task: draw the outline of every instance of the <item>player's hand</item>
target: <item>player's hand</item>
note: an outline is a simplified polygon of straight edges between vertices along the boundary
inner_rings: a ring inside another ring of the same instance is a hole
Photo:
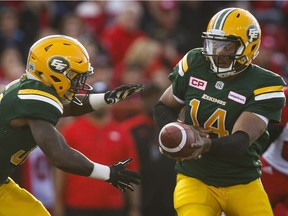
[[[107,180],[107,182],[111,184],[115,187],[119,189],[124,192],[128,191],[126,190],[134,191],[134,187],[133,187],[132,183],[135,184],[139,185],[140,183],[140,175],[136,172],[126,169],[126,167],[125,167],[128,163],[132,161],[131,157],[130,159],[129,157],[128,159],[118,162],[110,167],[110,179]]]
[[[186,157],[174,158],[179,162],[191,160],[201,159],[203,153],[209,151],[211,143],[210,138],[209,140],[210,135],[209,134],[213,131],[205,129],[199,126],[192,126],[191,124],[191,129],[193,130],[196,137],[196,141],[195,143],[191,143],[192,152],[190,156]]]
[[[113,90],[109,91],[106,92],[104,97],[107,104],[114,104],[127,98],[133,94],[144,90],[144,84],[130,84],[128,85],[122,85],[118,87]]]
[[[202,154],[208,152],[211,146],[211,141],[210,139],[205,137],[198,138],[196,142],[191,144],[191,148],[193,149],[193,153],[188,157],[183,158],[179,158],[178,161],[182,161],[193,160],[201,159],[202,158]]]
[[[190,127],[194,130],[198,131],[200,136],[203,137],[209,138],[211,136],[209,134],[213,131],[206,129],[205,129],[199,126],[195,126],[191,125]]]

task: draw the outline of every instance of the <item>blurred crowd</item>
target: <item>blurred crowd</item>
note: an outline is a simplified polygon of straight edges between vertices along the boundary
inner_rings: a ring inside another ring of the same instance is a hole
[[[25,69],[25,63],[29,47],[39,38],[51,34],[64,34],[76,38],[87,47],[90,55],[91,61],[95,69],[95,74],[91,81],[100,80],[107,82],[111,88],[120,84],[132,82],[142,82],[146,83],[153,82],[164,88],[168,85],[167,75],[182,56],[192,48],[202,46],[201,32],[205,30],[210,16],[223,7],[223,2],[216,1],[104,1],[5,1],[0,3],[0,42],[1,66],[0,71],[1,85],[5,85],[6,83],[19,77]],[[262,26],[262,42],[260,55],[257,59],[257,63],[285,76],[287,72],[286,65],[288,53],[286,40],[288,24],[288,3],[284,1],[231,1],[230,5],[249,9],[256,17]],[[97,73],[105,69],[105,75]]]
[[[230,6],[235,6],[248,9],[258,20],[262,29],[262,37],[260,53],[254,62],[281,75],[288,81],[288,45],[286,41],[288,28],[288,1],[231,1],[227,2],[213,1],[0,1],[0,89],[3,89],[6,84],[18,78],[24,73],[26,60],[29,48],[37,39],[50,34],[64,34],[78,39],[87,49],[95,72],[89,79],[89,83],[99,92],[124,84],[133,83],[144,83],[148,87],[144,94],[132,97],[127,100],[112,107],[110,118],[122,127],[121,131],[130,135],[137,155],[135,161],[135,169],[139,169],[143,178],[142,191],[138,197],[133,200],[141,199],[135,205],[143,210],[137,213],[129,213],[130,216],[154,216],[160,215],[173,216],[172,196],[174,184],[173,161],[166,158],[159,154],[157,147],[157,129],[153,122],[151,110],[158,97],[169,84],[168,76],[172,69],[187,51],[193,48],[202,46],[201,32],[205,31],[210,17],[222,8]],[[62,207],[57,207],[57,216],[65,216],[61,209],[65,205],[65,197],[60,196],[55,188],[54,179],[54,172],[39,150],[32,152],[24,169],[14,173],[20,184],[24,185],[42,201],[54,215],[55,199],[58,203],[64,203]],[[67,131],[77,119],[65,118],[57,125],[69,139]],[[82,203],[78,205],[69,196],[66,200],[72,209],[92,208],[93,204]],[[107,135],[107,139],[117,139],[114,128],[106,128],[112,132]],[[124,215],[128,215],[129,204],[123,204],[125,211]],[[98,134],[98,145],[103,132]],[[110,154],[109,150],[105,150],[104,156]],[[84,127],[91,127],[82,121]],[[98,158],[104,153],[102,148]],[[67,182],[72,176],[66,176]],[[124,202],[129,199],[124,196]],[[167,209],[164,215],[163,208]],[[162,210],[157,213],[157,208]],[[62,192],[68,196],[68,192]]]

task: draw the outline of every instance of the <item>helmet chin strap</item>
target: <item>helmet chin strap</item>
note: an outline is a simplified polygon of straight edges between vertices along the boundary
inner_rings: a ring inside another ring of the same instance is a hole
[[[229,77],[234,76],[244,71],[247,67],[242,67],[244,68],[238,71],[236,71],[236,70],[224,73],[216,73],[216,75],[220,78],[225,78]]]
[[[236,66],[237,62],[236,60],[232,61],[229,67],[227,68],[219,68],[216,66],[212,57],[209,57],[210,63],[210,69],[220,78],[227,78],[227,77],[236,75],[240,73],[246,69],[248,67],[244,65],[243,65],[236,70],[235,67],[233,70],[233,66]]]
[[[69,90],[64,94],[65,98],[65,99],[62,100],[64,101],[60,101],[66,104],[72,103],[71,102],[76,104],[80,106],[82,106],[84,101],[87,99],[89,94],[87,93],[81,101],[75,94],[73,97],[68,95],[72,93],[69,92]],[[71,99],[68,98],[70,97]]]
[[[229,76],[231,76],[237,73],[239,73],[234,70],[232,70],[233,66],[233,62],[234,62],[233,60],[228,68],[221,68],[217,67],[215,63],[214,62],[213,58],[210,56],[209,55],[210,64],[211,64],[210,68],[217,76],[221,78],[225,78]]]
[[[230,71],[232,72],[220,73],[215,74],[220,78],[225,78],[230,77],[236,75],[242,71],[237,72],[235,71]]]
[[[83,104],[82,101],[81,101],[75,96],[72,101],[74,103],[80,106],[84,105]]]
[[[51,84],[45,76],[42,75],[44,74],[40,75],[43,80],[50,86],[51,86]]]

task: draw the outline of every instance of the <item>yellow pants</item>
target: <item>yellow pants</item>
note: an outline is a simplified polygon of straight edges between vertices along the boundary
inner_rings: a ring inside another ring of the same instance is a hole
[[[222,211],[225,212],[225,216],[273,216],[273,214],[268,197],[262,186],[260,179],[255,180],[247,184],[238,185],[227,187],[217,187],[209,186],[196,179],[179,174],[177,176],[177,181],[174,193],[174,206],[177,212],[178,216],[220,216]]]
[[[40,201],[39,201],[31,194],[26,190],[21,188],[10,178],[9,179],[9,183],[0,185],[0,216],[50,216],[49,212],[47,211]]]

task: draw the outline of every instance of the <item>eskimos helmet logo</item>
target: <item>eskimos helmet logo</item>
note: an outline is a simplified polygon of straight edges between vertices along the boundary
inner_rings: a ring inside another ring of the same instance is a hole
[[[259,29],[254,25],[250,25],[252,26],[249,26],[247,30],[247,34],[248,40],[250,43],[257,40],[258,39],[260,34]]]
[[[57,73],[62,73],[68,69],[69,67],[69,63],[65,58],[57,56],[53,56],[55,57],[50,58],[48,62],[48,65],[51,70]]]

